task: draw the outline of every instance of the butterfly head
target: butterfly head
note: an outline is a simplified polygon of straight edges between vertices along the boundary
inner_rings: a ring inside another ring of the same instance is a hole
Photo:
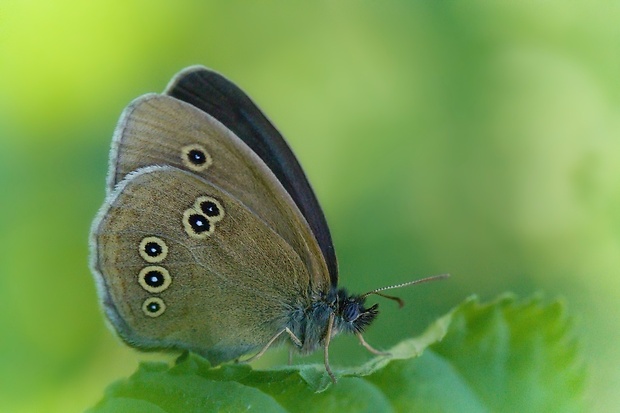
[[[357,295],[349,295],[344,288],[337,291],[337,298],[334,307],[334,311],[336,323],[338,330],[349,333],[362,332],[373,322],[378,313],[378,303],[367,308],[365,306],[365,296]]]

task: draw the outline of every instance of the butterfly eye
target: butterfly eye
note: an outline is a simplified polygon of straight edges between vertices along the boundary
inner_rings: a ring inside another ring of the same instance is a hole
[[[186,210],[183,216],[183,224],[186,232],[190,237],[197,238],[204,238],[212,234],[214,230],[214,226],[207,216],[206,216],[192,208]]]
[[[181,154],[183,164],[191,170],[199,172],[207,169],[212,163],[212,159],[208,152],[207,152],[205,148],[198,144],[194,144],[183,147]]]
[[[139,251],[142,258],[146,261],[150,263],[157,263],[163,261],[166,257],[168,253],[168,248],[165,242],[161,239],[153,236],[143,238],[139,246]]]
[[[342,316],[345,321],[350,322],[354,321],[359,317],[360,313],[360,311],[359,304],[353,301],[350,301],[345,304],[343,309],[342,312]]]
[[[224,210],[222,206],[219,201],[212,197],[206,196],[200,196],[196,201],[194,205],[196,209],[200,211],[212,222],[216,222],[221,220],[224,216]]]
[[[155,297],[150,297],[145,300],[142,306],[142,310],[144,314],[150,317],[157,317],[164,313],[166,306],[164,302],[161,298]]]
[[[168,270],[160,266],[147,266],[141,270],[138,276],[138,281],[142,288],[151,293],[159,293],[167,289],[171,285],[172,280]]]

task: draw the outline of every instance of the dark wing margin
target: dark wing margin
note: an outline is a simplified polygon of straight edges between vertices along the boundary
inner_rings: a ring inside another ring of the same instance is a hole
[[[338,279],[338,268],[336,255],[328,225],[320,205],[300,164],[283,137],[252,100],[235,84],[220,74],[201,66],[191,66],[178,73],[168,85],[164,93],[195,106],[214,117],[246,143],[267,165],[290,195],[307,221],[319,245],[328,268],[332,285],[336,287]]]

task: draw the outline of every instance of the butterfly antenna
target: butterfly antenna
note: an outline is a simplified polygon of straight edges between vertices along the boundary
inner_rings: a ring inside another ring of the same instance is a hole
[[[382,294],[381,292],[386,290],[399,288],[406,287],[411,285],[423,283],[448,278],[451,274],[441,274],[424,278],[395,285],[383,287],[370,291],[361,295],[360,298],[364,298],[372,294],[378,295],[382,297],[396,301],[400,307],[404,307],[404,301],[398,297]]]

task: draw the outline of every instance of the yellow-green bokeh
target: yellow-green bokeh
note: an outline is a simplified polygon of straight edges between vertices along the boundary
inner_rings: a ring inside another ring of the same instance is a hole
[[[381,348],[420,332],[429,322],[473,292],[486,299],[508,290],[524,295],[538,290],[565,297],[583,340],[584,353],[590,365],[590,411],[612,411],[620,402],[620,360],[618,320],[620,316],[620,77],[620,6],[618,2],[504,1],[439,2],[385,1],[250,2],[236,1],[112,1],[104,2],[3,0],[0,11],[0,412],[77,412],[98,401],[107,383],[131,373],[143,356],[120,344],[104,325],[87,265],[89,224],[103,200],[109,142],[120,112],[129,101],[144,93],[161,91],[174,73],[191,64],[206,64],[236,81],[255,99],[288,139],[306,169],[329,220],[339,256],[342,283],[355,292],[446,271],[454,274],[451,280],[398,292],[409,304],[398,312],[390,302],[381,302],[383,313],[367,334],[368,341]],[[332,364],[356,363],[367,357],[352,339],[335,341]],[[285,356],[277,351],[261,365],[284,362]]]

